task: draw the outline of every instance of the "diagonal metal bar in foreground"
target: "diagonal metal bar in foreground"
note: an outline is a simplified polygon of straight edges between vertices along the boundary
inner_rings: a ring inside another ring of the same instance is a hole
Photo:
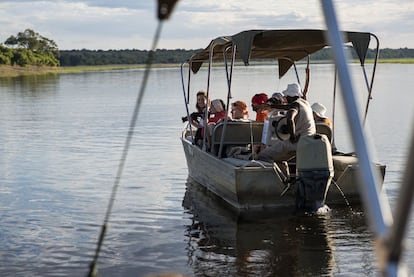
[[[149,51],[143,78],[139,92],[136,100],[134,109],[122,153],[117,172],[112,189],[111,195],[105,215],[104,221],[101,227],[101,231],[98,240],[97,245],[93,259],[89,266],[88,277],[97,276],[98,274],[97,265],[101,249],[106,233],[110,217],[122,176],[126,161],[129,149],[133,136],[140,108],[144,95],[150,72],[154,59],[157,44],[160,37],[163,22],[170,17],[177,0],[158,0],[158,25],[153,40],[151,51]]]
[[[331,0],[321,0],[321,4],[327,27],[327,35],[333,50],[335,63],[338,69],[338,73],[342,94],[347,112],[348,121],[351,130],[353,142],[359,158],[360,173],[364,186],[359,188],[363,199],[364,207],[368,217],[369,224],[374,232],[376,248],[376,254],[380,270],[383,276],[408,276],[408,270],[399,260],[401,253],[401,242],[403,238],[404,231],[408,221],[414,189],[411,184],[414,178],[412,173],[407,173],[404,179],[403,188],[400,194],[402,201],[399,201],[397,209],[398,215],[397,220],[393,225],[393,220],[389,204],[384,195],[379,192],[376,185],[378,181],[373,169],[369,153],[369,149],[364,136],[360,118],[357,108],[354,92],[350,75],[343,48],[343,40],[338,25],[334,8]],[[414,161],[414,137],[411,149],[412,149],[409,158]]]

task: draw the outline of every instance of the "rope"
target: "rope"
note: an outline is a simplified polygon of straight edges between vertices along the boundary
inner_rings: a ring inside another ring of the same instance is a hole
[[[128,152],[133,135],[138,116],[139,109],[143,98],[146,86],[149,76],[151,67],[154,59],[156,47],[160,36],[162,24],[163,21],[159,21],[154,37],[152,46],[151,51],[149,51],[145,70],[143,79],[139,93],[137,97],[133,114],[130,124],[126,140],[124,146],[122,154],[113,186],[111,195],[102,227],[97,246],[93,260],[90,265],[88,276],[97,276],[97,263],[99,255],[105,236],[109,219],[116,196],[116,195],[120,182],[125,164]]]

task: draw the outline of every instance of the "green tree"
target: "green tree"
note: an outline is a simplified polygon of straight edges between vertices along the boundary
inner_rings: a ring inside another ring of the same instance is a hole
[[[0,44],[0,64],[10,65],[12,64],[13,52],[12,50]]]
[[[15,36],[11,36],[3,43],[7,46],[14,48],[14,54],[16,57],[12,60],[12,64],[27,65],[47,65],[54,66],[59,65],[59,50],[57,44],[53,40],[49,39],[30,29],[27,29],[22,32],[20,32]]]

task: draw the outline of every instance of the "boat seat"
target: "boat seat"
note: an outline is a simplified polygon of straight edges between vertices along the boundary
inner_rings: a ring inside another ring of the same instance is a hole
[[[218,155],[219,150],[223,132],[224,131],[222,157],[225,152],[225,148],[229,146],[246,146],[249,144],[260,144],[261,142],[263,127],[263,122],[248,122],[232,121],[228,121],[227,124],[223,122],[216,125],[213,131],[211,142],[211,152],[216,155]]]
[[[314,125],[316,125],[316,133],[321,134],[325,134],[330,142],[332,143],[332,128],[327,124],[322,122],[318,122]]]

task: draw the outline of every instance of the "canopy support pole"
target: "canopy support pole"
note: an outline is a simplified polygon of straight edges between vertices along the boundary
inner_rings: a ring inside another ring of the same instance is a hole
[[[221,158],[223,149],[223,145],[228,119],[228,114],[230,102],[230,98],[232,98],[231,91],[232,78],[233,74],[234,64],[236,57],[236,45],[233,44],[231,47],[227,47],[223,52],[223,57],[225,65],[228,90],[227,97],[227,103],[226,116],[224,120],[224,124],[222,133],[221,133],[219,149],[218,153],[218,157]],[[227,56],[227,52],[230,48],[232,52],[230,68],[230,72],[229,73],[228,67]]]
[[[303,90],[303,97],[306,101],[306,98],[310,82],[310,55],[308,55],[307,58],[307,66],[305,70],[306,70],[306,77],[305,84]]]
[[[372,91],[375,73],[376,72],[376,68],[379,56],[379,41],[378,37],[373,34],[370,35],[375,38],[376,42],[376,50],[374,62],[372,75],[371,76],[371,81],[369,85],[368,83],[367,76],[364,65],[362,63],[361,65],[363,69],[365,80],[367,85],[368,93],[366,105],[365,110],[363,125],[365,126],[370,101],[372,98]]]

